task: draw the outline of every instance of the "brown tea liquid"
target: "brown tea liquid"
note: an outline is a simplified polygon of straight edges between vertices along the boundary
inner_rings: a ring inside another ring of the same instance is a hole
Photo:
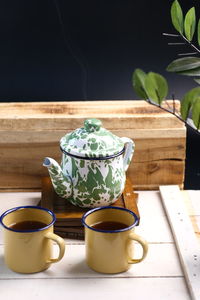
[[[93,228],[99,230],[106,230],[104,231],[117,230],[124,229],[128,227],[129,226],[125,224],[120,222],[110,221],[102,221],[104,222],[99,222],[90,226]]]
[[[31,220],[29,221],[23,221],[15,223],[9,226],[9,228],[13,229],[14,230],[26,231],[33,230],[37,230],[43,228],[47,226],[48,225],[44,223],[39,221],[34,221],[36,220],[32,221]]]

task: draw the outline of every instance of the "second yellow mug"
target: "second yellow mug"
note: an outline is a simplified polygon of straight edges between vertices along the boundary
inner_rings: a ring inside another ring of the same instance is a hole
[[[142,237],[134,233],[134,228],[138,222],[138,218],[136,214],[127,209],[119,207],[106,206],[93,209],[84,214],[82,221],[85,228],[86,261],[89,267],[98,272],[112,274],[127,271],[132,264],[141,262],[146,257],[148,250],[148,244]],[[142,246],[143,252],[141,257],[137,259],[131,257],[133,250],[133,241],[137,241]]]

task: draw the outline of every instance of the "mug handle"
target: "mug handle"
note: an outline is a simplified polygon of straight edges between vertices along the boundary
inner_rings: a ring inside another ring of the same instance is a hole
[[[142,246],[143,250],[143,254],[141,258],[137,259],[131,259],[127,262],[130,264],[133,264],[138,263],[145,259],[146,256],[148,251],[148,245],[147,241],[140,236],[136,234],[134,232],[129,234],[129,239],[136,241]]]
[[[123,142],[125,146],[125,150],[123,159],[123,163],[124,171],[126,171],[127,170],[132,158],[134,152],[135,144],[131,139],[126,137],[122,137],[121,139]]]
[[[65,251],[65,243],[63,239],[59,236],[51,232],[49,232],[45,235],[45,239],[46,238],[53,240],[59,247],[59,254],[57,258],[51,258],[46,262],[49,263],[55,263],[59,261],[63,258]]]

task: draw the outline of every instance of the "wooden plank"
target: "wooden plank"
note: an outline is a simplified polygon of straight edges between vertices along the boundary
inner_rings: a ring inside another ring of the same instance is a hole
[[[32,115],[44,115],[42,114],[50,115],[54,114],[61,115],[66,115],[67,112],[71,115],[83,115],[85,111],[89,111],[93,114],[105,111],[105,105],[106,107],[106,113],[113,113],[113,112],[125,114],[130,113],[144,114],[148,114],[149,110],[153,113],[166,114],[166,112],[159,109],[152,105],[148,105],[146,101],[139,100],[103,100],[105,101],[97,100],[93,100],[91,101],[66,101],[46,102],[48,101],[37,103],[39,102],[28,102],[28,106],[26,102],[11,102],[7,103],[1,102],[0,105],[0,117],[6,118],[5,114],[9,111],[11,117],[15,117],[17,118],[19,114],[23,116]],[[175,107],[178,111],[180,107],[180,101],[175,101]],[[169,105],[172,105],[173,101],[172,100],[168,100]],[[163,102],[164,108],[168,105]],[[145,108],[143,107],[145,103]]]
[[[149,129],[149,127],[158,128],[184,128],[184,124],[170,114],[156,107],[149,104],[145,101],[134,101],[116,100],[114,101],[90,101],[58,102],[20,103],[0,103],[0,108],[1,130],[26,130],[30,129],[41,130],[41,128],[46,129],[52,129],[52,123],[56,125],[55,129],[72,129],[82,126],[84,118],[92,117],[101,118],[105,127],[110,130],[114,128],[136,128]],[[177,100],[176,105],[177,111],[181,103]],[[170,100],[169,104],[173,102]],[[54,119],[56,115],[56,120]]]
[[[71,299],[76,300],[80,299],[84,300],[93,299],[95,294],[95,300],[109,299],[113,300],[130,299],[130,295],[134,294],[134,299],[151,299],[152,294],[154,300],[190,300],[186,286],[183,278],[178,277],[174,278],[142,278],[113,278],[107,277],[101,280],[97,280],[96,278],[90,278],[89,280],[78,278],[66,279],[61,278],[57,279],[48,278],[42,279],[34,279],[34,281],[27,278],[23,280],[18,279],[12,280],[5,280],[1,282],[1,295],[2,299],[7,300],[13,299],[18,300],[26,299],[22,295],[28,294],[28,300],[44,299],[53,300],[58,298],[58,291],[59,293],[59,298],[62,299],[66,298],[66,294]],[[46,295],[48,290],[48,296]]]
[[[200,299],[200,284],[199,286],[200,278],[200,248],[191,223],[188,215],[184,205],[183,199],[179,190],[178,186],[161,186],[160,189],[163,204],[166,211],[176,244],[180,259],[183,269],[185,276],[192,298],[198,300]]]
[[[137,205],[138,201],[138,194],[134,192],[133,185],[129,177],[127,177],[126,180],[126,184],[123,192],[122,197],[124,204],[125,208],[126,208],[132,211],[140,218],[138,207]]]
[[[188,198],[187,196],[189,202],[191,202],[191,206],[194,208],[192,210],[193,214],[193,215],[200,216],[200,190],[196,191],[198,190],[189,190],[188,192],[187,190]]]
[[[53,203],[54,193],[55,193],[51,186],[50,179],[49,177],[43,177],[42,180],[42,199],[40,204],[41,206],[50,210],[53,211]]]
[[[183,161],[179,160],[162,160],[136,163],[133,158],[133,162],[130,166],[126,174],[133,179],[134,185],[134,190],[149,190],[158,189],[160,185],[171,184],[176,184],[183,188],[184,175],[185,165]]]
[[[147,215],[149,216],[143,216],[143,211],[141,211],[141,213],[142,217],[140,221],[140,225],[137,228],[137,233],[143,236],[150,243],[172,243],[174,242],[168,222],[166,216],[157,215],[154,213],[153,206],[151,209],[151,214]]]
[[[133,178],[134,186],[135,189],[158,189],[158,185],[169,184],[177,184],[182,186],[184,181],[185,151],[186,130],[183,123],[172,115],[143,101],[90,101],[82,102],[78,102],[52,102],[26,103],[0,103],[0,169],[5,170],[0,175],[0,188],[9,189],[15,188],[19,190],[23,189],[41,189],[41,177],[47,175],[47,170],[42,166],[43,158],[47,156],[55,158],[59,163],[61,159],[61,153],[59,147],[59,140],[65,134],[83,126],[83,123],[86,118],[95,117],[101,119],[104,127],[111,131],[116,135],[120,137],[125,136],[134,140],[136,145],[134,156],[127,174]],[[177,110],[179,110],[180,103],[177,100],[176,105]]]
[[[193,227],[194,232],[200,244],[200,208],[199,199],[200,191],[192,191],[186,190],[188,191],[181,191],[182,198],[183,198],[186,209],[188,214],[190,218],[191,223]]]
[[[28,146],[25,152],[20,150],[15,152],[14,147],[12,151],[6,151],[7,148],[4,149],[4,159],[0,159],[0,168],[5,172],[0,174],[0,188],[9,189],[15,188],[22,189],[41,189],[41,177],[49,175],[47,171],[42,165],[43,160],[46,155],[55,158],[59,163],[60,159],[60,153],[57,145],[55,150],[49,146],[49,149],[47,144],[45,148],[34,146],[28,152]],[[179,160],[167,159],[151,161],[137,162],[133,159],[127,173],[133,180],[135,190],[151,189],[158,189],[159,184],[177,184],[183,186],[185,165],[184,160]]]
[[[2,131],[0,127],[0,135],[2,139],[1,143],[4,144],[10,143],[15,144],[24,143],[22,144],[31,143],[37,143],[41,144],[46,143],[58,143],[58,142],[62,136],[71,131],[75,129],[71,129],[66,128],[62,129],[56,128],[54,130],[47,130],[43,129],[37,130],[20,130],[17,128],[12,130],[3,130]],[[185,139],[186,135],[185,128],[170,128],[170,130],[166,130],[166,128],[145,128],[147,129],[139,128],[134,128],[134,130],[126,127],[126,136],[134,139],[135,140],[139,140],[143,139],[144,141],[154,139],[169,139],[170,142],[172,138]],[[123,137],[125,133],[123,129],[111,128],[112,133],[118,136]]]
[[[126,134],[126,130],[121,136],[125,135],[135,141],[136,147],[134,155],[134,162],[142,162],[155,160],[170,159],[178,159],[183,160],[185,157],[185,138],[175,137],[168,138],[164,138],[161,136],[158,138],[154,138],[153,136],[149,135],[148,145],[147,143],[147,139],[142,137],[142,131],[140,139],[135,139],[134,134],[130,135]],[[57,157],[60,153],[59,144],[60,136],[57,132],[57,136],[50,139],[45,140],[46,134],[47,133],[43,132],[39,140],[39,136],[37,136],[38,140],[34,142],[35,141],[25,141],[25,139],[27,132],[24,135],[24,141],[17,140],[17,143],[12,140],[6,142],[5,140],[0,142],[1,157],[6,159],[9,155],[13,154],[15,156],[10,158],[14,161],[15,157],[22,157],[22,154],[26,154],[25,149],[29,153],[34,154],[35,152],[35,156],[40,158],[47,153],[52,154]],[[15,134],[15,140],[18,136],[18,133]],[[28,160],[28,154],[24,157]],[[0,131],[0,135],[2,138],[2,134]],[[31,139],[31,136],[28,138]]]
[[[67,244],[65,255],[60,263],[52,264],[50,269],[43,272],[32,274],[22,274],[14,273],[5,266],[3,259],[3,245],[0,246],[0,279],[23,279],[30,278],[28,279],[51,278],[75,278],[104,278],[106,274],[95,272],[88,267],[85,261],[85,244]],[[127,277],[131,278],[144,277],[183,277],[183,273],[179,262],[177,252],[174,244],[150,244],[148,254],[144,261],[138,264],[132,265],[128,271],[123,273],[106,275],[110,278],[122,278]],[[141,246],[137,244],[134,244],[135,251],[137,256],[141,255]],[[54,258],[56,255],[57,247],[55,244],[53,250]]]

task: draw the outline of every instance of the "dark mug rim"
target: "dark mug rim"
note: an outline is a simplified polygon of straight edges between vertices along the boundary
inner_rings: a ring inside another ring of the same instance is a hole
[[[12,208],[9,209],[4,212],[0,217],[0,224],[6,229],[15,232],[25,233],[36,232],[41,231],[47,229],[53,225],[55,223],[56,219],[55,215],[51,210],[41,207],[37,206],[33,206],[29,205],[27,206],[20,206]],[[39,210],[42,210],[48,212],[52,217],[52,221],[50,223],[43,227],[38,229],[24,230],[19,230],[13,229],[5,225],[3,221],[4,217],[9,214],[18,210],[25,209],[27,209],[28,208]]]
[[[115,233],[127,231],[133,228],[138,224],[139,220],[138,216],[133,212],[130,210],[126,208],[114,206],[101,206],[103,207],[98,207],[90,210],[83,215],[82,220],[82,224],[89,229],[97,232],[110,233]],[[133,216],[135,220],[134,223],[129,226],[127,224],[127,227],[122,229],[111,230],[107,230],[99,229],[94,228],[86,223],[86,218],[91,214],[94,212],[101,210],[105,210],[106,209],[113,209],[125,211]]]

